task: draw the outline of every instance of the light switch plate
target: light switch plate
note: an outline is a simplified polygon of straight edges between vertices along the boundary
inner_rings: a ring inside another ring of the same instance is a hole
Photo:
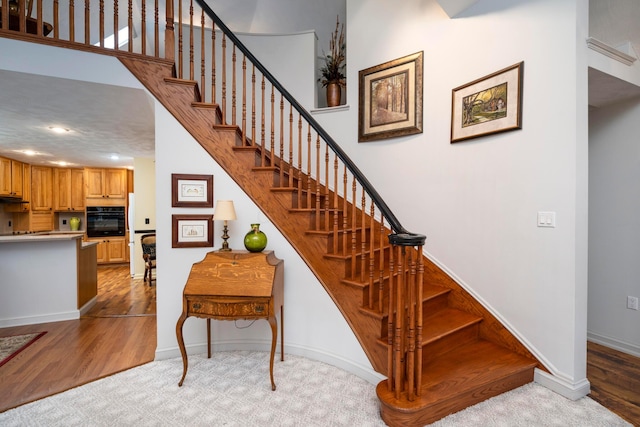
[[[550,212],[546,211],[548,212],[538,212],[537,219],[537,226],[540,227],[550,227],[554,228],[556,225],[556,213],[554,212]]]

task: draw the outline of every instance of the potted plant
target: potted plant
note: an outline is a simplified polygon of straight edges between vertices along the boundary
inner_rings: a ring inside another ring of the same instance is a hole
[[[320,78],[317,80],[326,88],[327,106],[332,107],[339,105],[341,97],[341,88],[346,86],[346,79],[344,72],[346,65],[346,46],[344,38],[344,24],[340,25],[338,16],[336,22],[336,29],[332,33],[330,41],[330,53],[326,54],[323,50],[324,60],[324,64],[320,69]]]

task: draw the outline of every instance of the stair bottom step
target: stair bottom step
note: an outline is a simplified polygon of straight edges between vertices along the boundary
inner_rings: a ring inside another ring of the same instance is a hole
[[[421,395],[410,403],[404,395],[401,400],[395,399],[393,391],[389,391],[386,380],[378,384],[376,391],[381,404],[381,416],[389,426],[422,426],[436,421],[446,416],[533,381],[535,362],[514,353],[509,350],[486,341],[478,341],[457,349],[426,364],[423,369]]]

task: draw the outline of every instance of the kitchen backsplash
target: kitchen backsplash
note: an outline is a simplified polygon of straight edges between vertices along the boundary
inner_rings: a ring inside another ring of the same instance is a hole
[[[69,221],[72,217],[76,217],[80,218],[80,222],[79,231],[85,231],[85,216],[84,212],[68,213],[64,213],[62,212],[58,214],[58,220],[57,229],[60,231],[70,231],[70,221]]]
[[[12,222],[13,214],[11,213],[4,213],[4,204],[0,204],[0,234],[7,234],[13,232],[13,220]]]

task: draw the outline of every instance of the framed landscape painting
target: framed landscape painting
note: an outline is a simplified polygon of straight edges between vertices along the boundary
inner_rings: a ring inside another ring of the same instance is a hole
[[[474,81],[453,89],[452,96],[451,139],[452,143],[500,132],[521,129],[522,125],[522,94],[524,61],[516,64]]]
[[[423,85],[423,51],[359,71],[359,111],[358,142],[365,142],[384,139],[413,134],[422,133]]]

